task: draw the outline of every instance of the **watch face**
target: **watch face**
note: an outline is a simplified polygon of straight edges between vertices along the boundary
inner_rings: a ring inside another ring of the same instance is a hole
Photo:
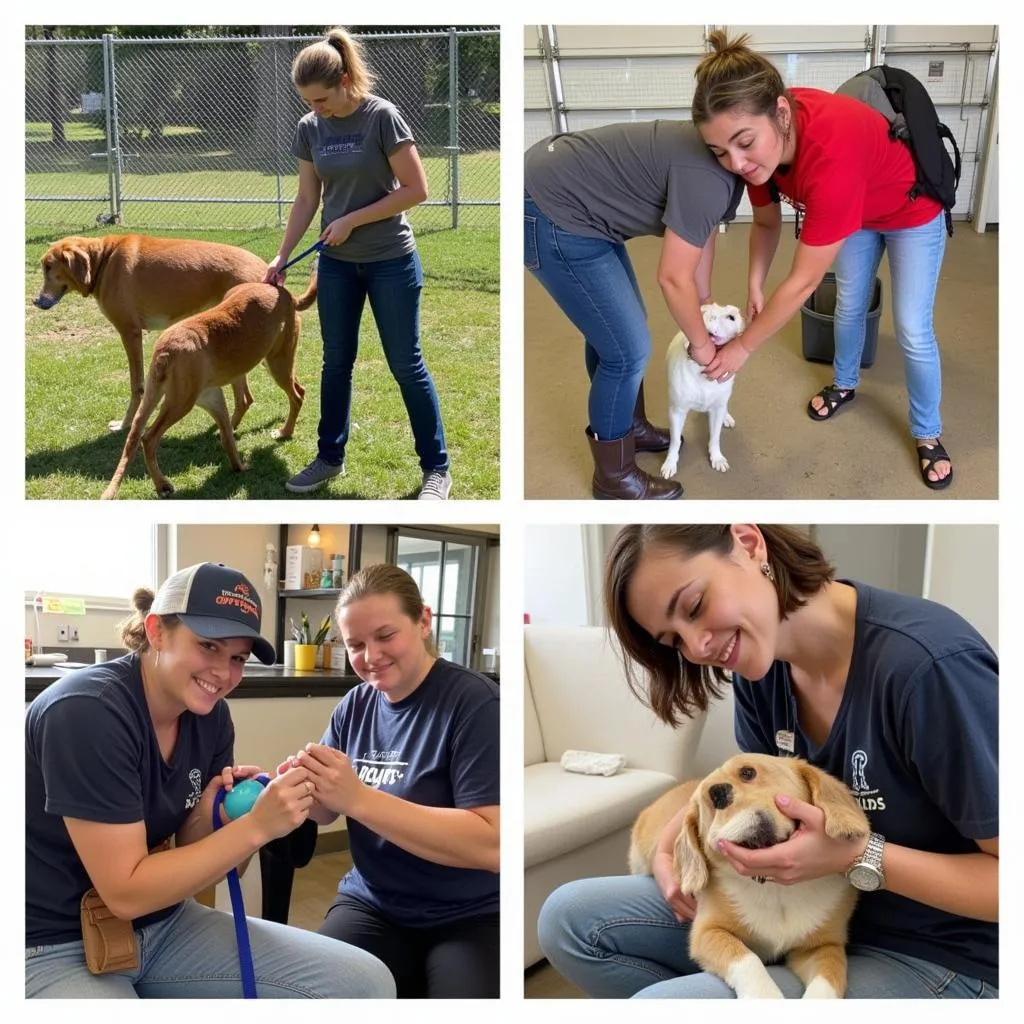
[[[864,891],[873,891],[879,888],[881,884],[881,877],[876,870],[867,865],[859,864],[850,869],[848,877],[850,882],[854,887]]]

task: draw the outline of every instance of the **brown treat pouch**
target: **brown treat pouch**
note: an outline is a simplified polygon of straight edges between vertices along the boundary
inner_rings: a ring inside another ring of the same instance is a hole
[[[139,965],[138,950],[131,921],[126,921],[115,917],[103,901],[94,887],[84,894],[81,903],[80,919],[86,963],[90,972],[96,975],[137,969]],[[169,839],[149,851],[151,855],[169,850],[172,844]]]
[[[90,972],[95,975],[137,969],[139,965],[138,952],[131,921],[126,921],[115,917],[94,888],[86,892],[81,901],[81,926],[86,963]]]

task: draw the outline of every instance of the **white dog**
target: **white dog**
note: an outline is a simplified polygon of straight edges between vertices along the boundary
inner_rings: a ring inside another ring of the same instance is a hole
[[[667,480],[676,474],[685,419],[690,411],[707,412],[709,421],[709,453],[711,464],[716,471],[726,472],[730,467],[721,450],[720,437],[723,426],[732,428],[735,422],[728,412],[727,405],[733,389],[734,378],[719,383],[703,376],[703,367],[688,355],[689,341],[680,331],[670,344],[667,354],[669,393],[670,447],[660,471],[661,476]],[[721,346],[743,332],[745,321],[738,308],[732,305],[707,304],[700,307],[705,326],[714,345]]]

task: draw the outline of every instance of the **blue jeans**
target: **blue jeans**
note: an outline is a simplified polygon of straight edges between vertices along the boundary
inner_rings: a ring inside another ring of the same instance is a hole
[[[588,403],[589,427],[599,440],[619,439],[631,431],[637,397],[652,348],[645,308],[634,271],[624,245],[562,230],[541,212],[527,192],[524,203],[524,264],[585,338],[585,366],[591,382]]]
[[[389,369],[399,386],[410,422],[422,471],[447,470],[449,463],[437,394],[420,349],[419,312],[423,275],[419,254],[415,250],[406,256],[377,262],[355,263],[324,257],[319,260],[317,300],[324,348],[318,434],[318,456],[334,466],[343,462],[350,429],[353,367],[357,356],[360,322],[367,297],[376,323]]]
[[[678,923],[652,877],[644,876],[581,879],[561,886],[548,897],[539,914],[538,931],[541,948],[557,971],[593,998],[735,998],[735,992],[716,976],[704,972],[688,957],[689,925]],[[987,983],[913,957],[869,946],[848,946],[848,983],[846,998],[997,998],[999,992]],[[787,998],[799,998],[804,990],[801,981],[784,966],[770,966],[768,972]]]
[[[883,232],[862,229],[845,240],[834,262],[837,284],[837,300],[834,324],[835,346],[834,373],[836,386],[844,390],[855,388],[859,382],[860,362],[865,341],[867,316],[876,275],[884,250],[888,250],[892,282],[893,317],[896,335],[903,354],[909,401],[909,418],[912,437],[919,439],[941,436],[941,371],[939,350],[933,327],[934,299],[946,241],[944,214],[940,213],[930,222],[919,227]]]
[[[26,998],[242,998],[242,989],[233,917],[189,900],[165,920],[134,931],[140,956],[138,970],[94,976],[86,969],[82,941],[26,948]],[[395,980],[381,961],[364,951],[325,936],[264,920],[247,918],[258,998],[395,998]]]

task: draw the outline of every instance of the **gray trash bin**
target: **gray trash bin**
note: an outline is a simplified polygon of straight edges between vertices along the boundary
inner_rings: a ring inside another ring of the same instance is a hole
[[[834,320],[837,292],[835,273],[828,271],[815,291],[801,307],[803,357],[807,360],[832,363],[834,358]],[[882,302],[882,284],[877,276],[867,317],[865,340],[861,361],[861,367],[870,367],[875,362]]]

